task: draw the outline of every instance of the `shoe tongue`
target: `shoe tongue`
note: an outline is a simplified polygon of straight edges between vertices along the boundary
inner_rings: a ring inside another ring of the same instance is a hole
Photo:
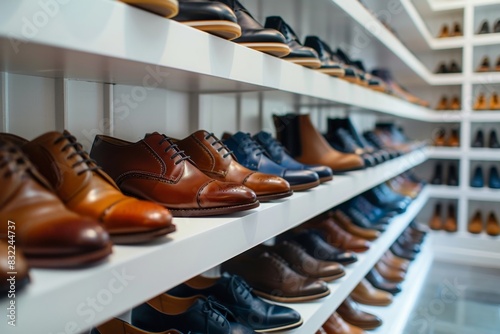
[[[147,133],[144,137],[144,139],[155,138],[165,138],[166,136],[159,133],[155,131],[156,132],[151,133]]]

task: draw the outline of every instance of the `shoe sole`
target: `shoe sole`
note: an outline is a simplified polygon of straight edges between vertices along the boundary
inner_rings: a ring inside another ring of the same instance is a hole
[[[110,237],[114,244],[138,244],[147,242],[164,236],[168,234],[176,231],[176,225],[171,225],[166,227],[150,231],[136,233],[122,234],[110,234]]]
[[[302,191],[310,189],[320,185],[320,181],[318,179],[317,181],[304,184],[292,185],[290,186],[291,190],[296,191]]]
[[[328,176],[322,177],[319,178],[320,183],[328,182],[329,181],[333,180],[333,174],[332,176]]]
[[[391,304],[392,302],[393,301],[376,302],[372,300],[369,300],[361,298],[352,293],[351,293],[350,297],[355,301],[364,305],[377,306],[387,306]]]
[[[269,42],[271,43],[261,42],[244,42],[239,44],[255,50],[281,58],[289,54],[291,51],[287,44],[279,43],[275,43]]]
[[[260,202],[265,202],[279,199],[289,197],[292,195],[293,195],[293,191],[291,189],[290,191],[281,193],[271,194],[259,195],[257,196],[257,200]]]
[[[346,274],[347,273],[343,272],[342,273],[335,275],[324,277],[314,277],[317,279],[326,282],[326,283],[331,282],[335,280],[337,280],[345,276]]]
[[[24,255],[27,257],[28,264],[32,267],[43,268],[64,268],[81,267],[85,266],[92,265],[108,257],[112,252],[112,243],[110,242],[107,246],[101,249],[92,252],[69,256],[38,257],[31,257],[27,254]]]
[[[137,7],[164,17],[169,18],[176,16],[178,13],[178,4],[177,0],[119,0],[122,2],[132,6]]]
[[[204,21],[185,21],[181,23],[197,29],[217,36],[225,39],[230,40],[237,38],[241,36],[241,28],[238,24],[231,21],[217,20],[206,20]]]
[[[293,329],[299,327],[303,324],[303,319],[299,319],[301,320],[295,323],[283,326],[271,328],[261,329],[254,329],[254,332],[261,333],[267,333],[279,331],[288,330]]]
[[[254,293],[259,296],[265,298],[269,300],[285,303],[298,303],[308,301],[316,300],[324,297],[329,295],[330,294],[330,290],[326,291],[323,293],[309,296],[289,297],[281,297],[268,294],[260,291],[254,290]]]
[[[256,201],[255,202],[247,204],[238,205],[221,207],[210,208],[190,209],[176,209],[168,208],[174,217],[198,217],[202,216],[223,215],[232,213],[251,209],[256,208],[260,205],[260,202]]]
[[[331,76],[340,77],[344,77],[345,75],[345,71],[342,69],[336,69],[320,68],[315,69],[320,72]]]
[[[302,58],[298,57],[300,58],[285,58],[285,60],[289,61],[298,65],[314,69],[317,69],[321,67],[321,62],[316,58]]]

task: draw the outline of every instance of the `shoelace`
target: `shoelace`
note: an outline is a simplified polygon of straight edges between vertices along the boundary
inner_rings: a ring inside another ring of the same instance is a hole
[[[233,295],[234,300],[237,300],[235,293],[236,292],[237,293],[245,300],[252,296],[252,288],[240,277],[236,275],[233,275],[230,280],[229,285],[231,288],[231,292]]]
[[[215,140],[210,144],[213,146],[217,145],[215,144],[219,144],[222,146],[218,148],[217,151],[218,152],[222,151],[223,149],[226,150],[227,153],[223,154],[223,158],[227,158],[229,156],[233,153],[222,141],[222,140],[217,138],[214,134],[215,133],[209,133],[203,138],[206,140],[212,138]]]
[[[169,158],[173,161],[176,157],[180,157],[176,162],[175,160],[174,164],[177,165],[183,161],[185,160],[189,160],[190,156],[186,155],[184,151],[179,149],[177,144],[173,143],[170,138],[164,135],[163,134],[164,138],[160,140],[159,145],[161,145],[166,142],[168,142],[169,146],[168,146],[164,149],[164,153],[174,149],[175,153]]]
[[[247,133],[242,139],[240,147],[245,151],[245,152],[250,153],[256,152],[256,155],[260,155],[264,153],[263,149],[256,141],[251,138],[250,134]]]
[[[54,144],[58,144],[62,141],[66,140],[69,142],[61,148],[61,151],[64,152],[70,148],[74,148],[74,152],[67,156],[67,159],[70,159],[76,156],[81,156],[82,160],[73,164],[72,167],[73,168],[86,163],[87,168],[84,169],[78,172],[77,175],[80,175],[88,171],[96,171],[102,168],[96,164],[98,163],[95,160],[91,159],[87,152],[83,150],[83,146],[79,143],[75,137],[68,132],[66,130],[63,134],[54,141]]]
[[[205,301],[203,305],[203,312],[209,317],[213,319],[213,320],[221,325],[221,327],[229,326],[229,321],[227,320],[227,316],[230,315],[234,317],[232,313],[225,307],[221,304],[217,302],[214,298],[210,296]],[[209,333],[209,325],[207,321],[205,333]]]
[[[4,172],[4,178],[8,178],[14,174],[31,169],[31,165],[21,150],[13,145],[4,142],[0,142],[0,151],[7,151],[2,156],[0,162],[0,169],[4,169],[8,166],[10,162],[15,161],[15,164]]]

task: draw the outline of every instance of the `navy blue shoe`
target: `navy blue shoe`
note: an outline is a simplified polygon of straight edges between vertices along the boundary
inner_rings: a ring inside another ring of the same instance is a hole
[[[353,206],[351,206],[346,203],[339,206],[340,210],[349,217],[354,224],[362,228],[369,229],[374,229],[378,231],[383,232],[387,230],[387,224],[373,224],[360,210]]]
[[[208,334],[255,334],[255,331],[237,322],[235,318],[229,310],[217,302],[212,298],[205,299],[198,296],[190,298],[183,298],[162,294],[132,309],[132,325],[148,331],[161,332],[171,328],[175,328],[181,331]]]
[[[405,212],[408,206],[411,202],[411,200],[406,200],[403,196],[399,199],[395,197],[395,196],[391,198],[390,196],[385,194],[379,187],[375,187],[362,194],[367,199],[373,204],[380,207],[384,207],[391,211],[394,211],[398,213],[402,213]]]
[[[272,304],[255,295],[245,281],[241,277],[225,273],[219,278],[209,278],[198,276],[168,291],[168,294],[183,297],[191,297],[197,295],[212,296],[219,302],[231,311],[239,322],[259,332],[265,332],[287,330],[299,327],[303,321],[300,314],[296,311],[288,307]]]
[[[484,187],[484,181],[482,168],[481,166],[477,166],[475,170],[472,178],[470,182],[470,187],[479,188]]]
[[[489,176],[488,186],[491,188],[496,189],[500,189],[500,178],[499,173],[496,167],[494,166],[490,167]]]
[[[318,174],[309,170],[291,170],[279,165],[266,156],[263,150],[257,142],[251,138],[248,133],[238,132],[231,136],[223,135],[223,142],[233,153],[236,157],[239,163],[248,169],[264,173],[276,175],[281,177],[288,181],[292,190],[297,191],[306,190],[315,187],[320,184],[319,178]]]
[[[309,170],[317,173],[321,183],[329,181],[333,179],[333,173],[330,167],[318,165],[305,165],[295,160],[288,154],[283,146],[276,139],[275,140],[269,132],[261,131],[254,135],[253,139],[258,142],[260,146],[264,149],[268,157],[276,163],[289,170]]]

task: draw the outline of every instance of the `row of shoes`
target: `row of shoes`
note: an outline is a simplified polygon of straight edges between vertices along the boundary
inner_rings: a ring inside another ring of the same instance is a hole
[[[445,62],[441,62],[438,66],[435,71],[436,74],[445,74],[460,73],[462,72],[461,68],[455,60],[452,60],[448,66]]]
[[[446,96],[442,96],[437,105],[436,106],[435,110],[443,111],[444,110],[460,110],[461,108],[461,102],[459,97],[458,96],[454,96],[450,98]]]
[[[443,230],[452,233],[457,231],[458,229],[456,214],[456,209],[455,204],[451,203],[448,206],[447,214],[442,213],[442,203],[436,203],[434,211],[429,222],[429,227],[433,230]]]
[[[476,71],[479,72],[485,72],[500,71],[500,55],[497,59],[494,67],[491,66],[490,62],[490,58],[487,56],[485,56],[481,61],[480,65],[477,67]]]
[[[475,103],[474,101],[473,109],[476,110],[500,110],[500,100],[498,94],[499,93],[493,92],[488,100],[486,96],[484,93],[480,93],[477,97]]]
[[[445,179],[443,170],[444,163],[437,163],[435,166],[434,174],[430,180],[430,184],[437,185],[441,185],[445,184],[449,186],[459,186],[458,167],[458,163],[454,162],[450,162],[448,165],[448,171]],[[446,179],[446,183],[445,180]]]
[[[496,20],[491,29],[488,21],[486,20],[483,21],[480,25],[479,29],[477,30],[477,34],[483,34],[496,33],[500,33],[500,19],[498,20]]]
[[[477,131],[473,141],[471,145],[471,147],[475,148],[479,148],[486,147],[494,149],[499,149],[500,147],[500,143],[498,139],[497,134],[495,129],[491,129],[489,133],[487,144],[483,130],[479,129]]]
[[[486,220],[483,220],[482,212],[479,210],[475,212],[475,213],[469,222],[467,229],[469,233],[475,234],[479,234],[485,232],[491,236],[500,236],[500,224],[494,212],[492,211],[488,214]]]
[[[453,147],[459,147],[460,145],[460,141],[459,130],[456,128],[452,128],[450,131],[449,135],[447,135],[447,131],[443,128],[439,128],[435,130],[435,132],[433,140],[434,146],[438,146],[438,147],[442,146]]]
[[[477,166],[474,171],[471,178],[470,183],[470,187],[476,188],[480,188],[485,187],[485,179],[482,166]],[[487,186],[493,189],[500,189],[500,176],[498,170],[496,166],[491,166],[489,170]]]
[[[452,29],[448,24],[443,24],[439,33],[437,37],[438,38],[456,37],[463,36],[463,33],[461,25],[459,22],[454,22],[452,26],[451,24]]]

